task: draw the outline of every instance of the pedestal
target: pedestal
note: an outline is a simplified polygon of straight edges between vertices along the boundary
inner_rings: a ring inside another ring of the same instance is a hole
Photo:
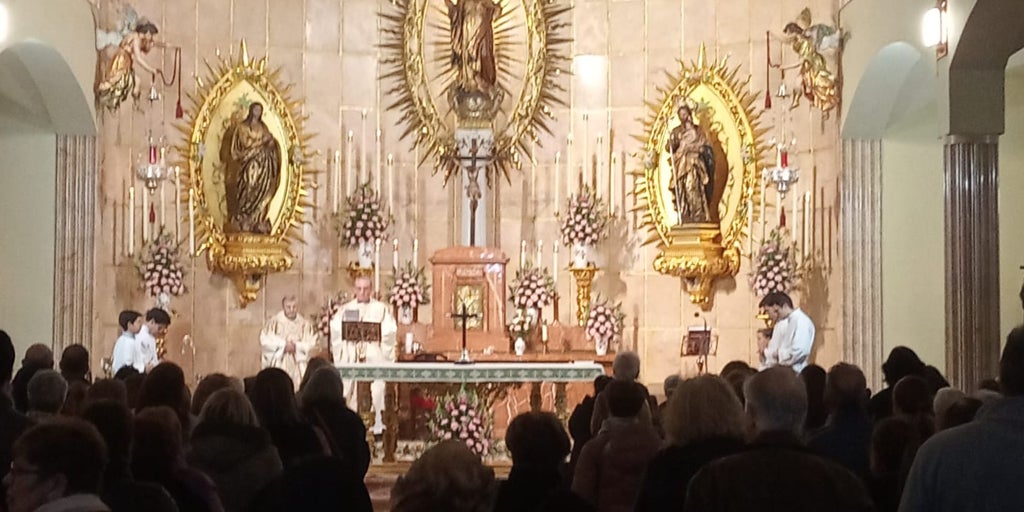
[[[581,268],[570,267],[569,270],[576,282],[577,288],[576,298],[577,308],[577,322],[580,327],[586,324],[591,297],[591,287],[594,277],[599,269],[593,265]]]

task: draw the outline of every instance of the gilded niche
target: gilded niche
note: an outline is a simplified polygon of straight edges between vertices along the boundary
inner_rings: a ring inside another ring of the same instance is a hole
[[[766,149],[759,141],[765,131],[758,127],[758,115],[753,111],[754,95],[748,90],[747,83],[736,78],[738,68],[729,69],[725,58],[710,63],[702,44],[697,62],[682,63],[670,89],[661,90],[663,101],[654,105],[647,121],[642,170],[635,172],[635,191],[640,209],[644,211],[644,224],[651,233],[646,243],[658,243],[660,251],[652,264],[656,271],[681,278],[693,303],[707,310],[711,305],[712,283],[719,277],[736,275],[740,267],[741,247],[757,182],[759,163]]]
[[[209,269],[230,277],[238,289],[242,308],[256,298],[266,274],[288,270],[294,264],[290,244],[298,239],[308,192],[306,163],[310,155],[297,113],[299,104],[286,97],[287,88],[280,86],[279,72],[268,70],[266,58],[250,58],[244,40],[236,57],[221,58],[217,64],[206,63],[211,75],[208,81],[198,80],[199,87],[186,131],[188,142],[179,152],[188,156],[188,185],[195,202],[197,229],[201,242],[197,250],[206,252]]]

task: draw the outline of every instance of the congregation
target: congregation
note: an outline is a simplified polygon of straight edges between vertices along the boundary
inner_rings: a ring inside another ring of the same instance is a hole
[[[610,375],[596,378],[593,392],[573,412],[567,428],[549,412],[525,412],[512,419],[504,437],[513,465],[503,481],[460,441],[444,441],[425,451],[395,483],[389,503],[393,511],[701,511],[705,510],[972,511],[1010,510],[1024,501],[1024,435],[1024,326],[1008,335],[997,377],[969,390],[952,389],[940,373],[904,346],[892,350],[882,368],[888,386],[872,395],[862,370],[842,362],[827,370],[811,364],[798,373],[783,365],[759,371],[739,361],[727,364],[718,375],[666,378],[663,403],[638,382],[641,359],[633,352],[617,353]],[[181,367],[164,361],[142,372],[127,364],[111,379],[91,380],[88,351],[79,344],[66,347],[55,371],[53,352],[44,345],[29,346],[17,374],[11,337],[0,330],[0,454],[6,510],[11,512],[357,510],[373,510],[365,479],[371,460],[364,423],[346,404],[340,375],[325,359],[313,358],[298,384],[283,370],[270,367],[247,379],[211,374],[189,390]]]

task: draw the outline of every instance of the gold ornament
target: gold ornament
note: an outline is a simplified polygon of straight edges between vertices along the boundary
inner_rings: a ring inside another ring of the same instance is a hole
[[[573,275],[577,285],[577,292],[576,296],[577,308],[577,322],[580,327],[586,326],[587,318],[589,312],[591,300],[591,285],[596,274],[600,269],[592,264],[585,267],[570,267],[568,271]]]
[[[394,83],[392,92],[398,96],[390,107],[399,111],[406,128],[402,136],[415,136],[415,144],[424,150],[422,160],[434,159],[435,173],[442,172],[445,184],[460,170],[455,129],[491,129],[494,136],[493,158],[487,168],[488,184],[495,175],[510,180],[510,171],[518,168],[528,155],[528,140],[537,141],[538,130],[548,131],[553,107],[564,104],[564,85],[558,84],[560,75],[568,72],[570,38],[560,33],[568,26],[569,5],[540,0],[393,0],[390,11],[382,14],[386,40],[383,45],[383,78]]]
[[[218,56],[218,63],[207,62],[208,80],[197,77],[198,92],[190,96],[193,106],[188,116],[188,124],[180,128],[186,140],[178,149],[178,154],[186,156],[187,175],[185,185],[195,194],[197,255],[205,251],[209,268],[228,277],[235,283],[242,308],[257,298],[266,273],[286,271],[293,265],[290,243],[300,241],[304,210],[312,206],[308,196],[312,171],[306,166],[312,154],[308,148],[309,137],[302,130],[303,118],[297,116],[301,104],[289,97],[290,87],[281,82],[279,70],[269,70],[266,58],[251,59],[244,39],[236,56]],[[260,137],[252,137],[252,144],[243,144],[233,135],[244,122],[258,129]]]
[[[645,127],[642,170],[633,172],[635,196],[650,236],[645,243],[657,243],[661,251],[652,263],[656,271],[681,278],[692,302],[706,310],[711,308],[712,283],[719,277],[735,275],[739,271],[742,239],[746,235],[748,214],[753,202],[761,160],[768,149],[761,140],[767,130],[760,127],[759,114],[752,109],[756,96],[747,89],[747,81],[736,78],[739,67],[729,68],[726,58],[708,61],[705,47],[701,45],[697,62],[682,63],[670,89],[662,89],[663,101],[653,106]]]

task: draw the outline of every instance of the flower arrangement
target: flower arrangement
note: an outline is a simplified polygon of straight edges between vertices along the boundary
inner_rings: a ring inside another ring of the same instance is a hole
[[[490,453],[492,447],[490,438],[491,430],[490,420],[480,410],[480,401],[474,392],[462,388],[456,393],[447,395],[438,403],[432,423],[432,431],[436,441],[453,440],[462,440],[472,452],[482,457]]]
[[[750,277],[750,286],[757,297],[763,297],[770,293],[777,292],[788,292],[792,290],[799,278],[793,244],[786,228],[780,227],[771,230],[766,239],[762,244],[754,262],[754,270]]]
[[[588,336],[596,340],[611,340],[621,335],[625,316],[619,303],[612,304],[607,300],[599,297],[591,304],[586,322],[585,331]]]
[[[141,287],[152,297],[158,297],[162,294],[173,296],[181,296],[187,291],[183,279],[183,266],[180,261],[179,244],[174,241],[172,235],[161,228],[157,236],[146,245],[140,253],[140,258],[136,264],[142,280]]]
[[[396,269],[396,276],[390,287],[389,298],[389,304],[400,308],[404,307],[413,308],[430,303],[427,294],[429,289],[423,269],[416,268],[410,260],[401,270]]]
[[[348,301],[347,294],[340,292],[336,295],[329,298],[327,302],[323,304],[315,319],[316,332],[326,339],[330,336],[330,321],[339,311],[341,306]]]
[[[592,246],[606,238],[609,219],[607,213],[607,208],[602,200],[587,185],[583,185],[580,191],[569,198],[565,214],[562,219],[561,228],[562,241],[566,246],[581,245]]]
[[[357,188],[352,195],[346,198],[346,211],[341,214],[341,221],[339,234],[343,245],[350,247],[355,247],[361,244],[383,239],[390,224],[390,217],[384,213],[383,206],[378,192],[372,189],[369,183],[365,183]]]
[[[540,309],[550,304],[555,291],[553,279],[546,268],[534,268],[528,261],[523,269],[518,270],[510,288],[513,306],[517,309]]]
[[[518,338],[527,338],[536,322],[536,315],[532,315],[521,309],[517,309],[515,315],[510,323],[507,327],[510,338],[514,340]]]

